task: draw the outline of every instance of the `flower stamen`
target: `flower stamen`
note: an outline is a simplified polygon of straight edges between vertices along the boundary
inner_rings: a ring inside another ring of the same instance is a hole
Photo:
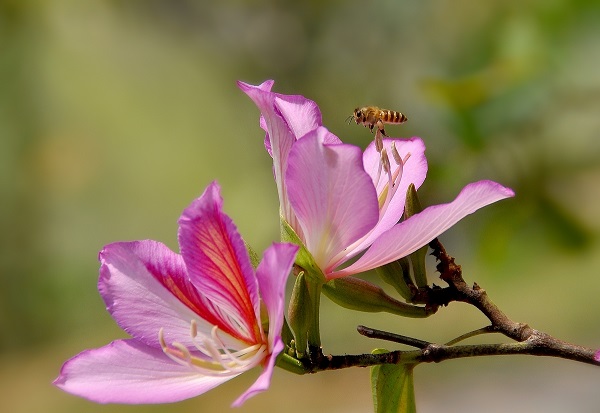
[[[390,151],[391,151],[395,166],[393,170],[391,164],[386,148],[382,147],[380,154],[380,161],[378,162],[379,170],[374,181],[375,188],[378,189],[380,185],[381,172],[382,168],[388,176],[388,180],[378,193],[379,217],[380,221],[384,215],[399,186],[398,183],[401,182],[404,166],[412,154],[409,152],[402,158],[395,145],[395,141],[392,141]],[[335,268],[354,254],[348,254],[347,251],[352,251],[366,239],[368,238],[372,230],[361,238],[357,240],[331,259],[329,269]]]
[[[233,351],[228,347],[218,334],[218,327],[214,325],[209,336],[198,331],[197,321],[193,320],[190,323],[190,334],[194,347],[200,352],[195,355],[183,344],[179,342],[173,342],[168,346],[165,340],[163,327],[159,331],[159,343],[165,355],[178,364],[192,368],[202,374],[211,376],[234,375],[238,374],[261,363],[268,351],[267,343],[255,343],[247,347]]]

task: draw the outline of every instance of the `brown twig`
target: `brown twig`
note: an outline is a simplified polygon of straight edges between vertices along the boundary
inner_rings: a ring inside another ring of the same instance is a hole
[[[413,338],[362,326],[358,326],[358,332],[365,336],[404,344],[418,348],[418,350],[404,351],[393,351],[381,354],[341,355],[325,355],[320,351],[314,352],[310,360],[302,360],[307,371],[312,373],[324,370],[331,370],[352,367],[365,367],[383,364],[417,364],[423,362],[439,362],[452,359],[482,356],[513,355],[529,355],[555,357],[600,366],[600,362],[595,359],[596,350],[562,341],[523,323],[514,322],[495,305],[484,290],[476,284],[470,286],[463,280],[461,268],[447,252],[436,238],[429,244],[439,262],[436,269],[440,272],[440,278],[449,285],[445,288],[422,289],[419,299],[424,301],[429,297],[436,302],[424,304],[435,305],[445,305],[452,301],[459,301],[467,303],[479,309],[490,321],[492,325],[461,336],[445,345],[436,344]],[[453,345],[458,342],[476,334],[498,332],[514,340],[514,343],[498,344]]]

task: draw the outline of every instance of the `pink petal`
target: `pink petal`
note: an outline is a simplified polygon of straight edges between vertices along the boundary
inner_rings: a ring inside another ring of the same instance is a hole
[[[232,405],[234,407],[238,407],[251,397],[268,389],[269,387],[277,356],[284,348],[283,342],[278,338],[274,346],[262,373],[250,388],[239,397]]]
[[[248,398],[268,389],[277,357],[284,347],[281,337],[285,300],[285,285],[299,247],[292,244],[274,244],[265,251],[263,259],[257,269],[257,277],[259,281],[260,291],[269,315],[269,332],[270,354],[263,371],[255,383],[234,402],[232,406],[236,407],[242,405]]]
[[[264,252],[263,258],[256,270],[256,276],[258,280],[260,290],[260,294],[267,310],[269,322],[269,340],[272,344],[275,337],[279,337],[283,323],[283,318],[285,302],[285,286],[297,253],[299,247],[293,244],[279,244],[275,243]]]
[[[277,109],[292,132],[296,140],[322,125],[322,118],[320,110],[315,102],[299,95],[288,95],[276,94],[274,103],[276,111]]]
[[[175,363],[159,349],[147,346],[135,340],[117,340],[104,347],[85,351],[67,361],[63,366],[59,376],[54,382],[58,387],[70,393],[101,403],[124,403],[129,404],[152,403],[167,403],[179,401],[202,394],[236,376],[217,377],[203,376],[192,368]]]
[[[403,160],[410,152],[410,156],[404,165],[402,175],[390,203],[383,212],[378,223],[370,234],[347,254],[346,259],[353,257],[368,247],[383,233],[396,225],[403,215],[407,190],[411,183],[418,189],[425,180],[427,172],[427,161],[425,155],[425,145],[419,137],[406,140],[396,139],[384,139],[384,146],[390,158],[390,162],[394,163],[391,149],[392,141]],[[372,142],[366,149],[363,156],[363,163],[377,189],[377,193],[381,194],[388,181],[386,174],[382,172],[376,182],[380,160],[380,156]]]
[[[182,258],[160,243],[153,241],[118,242],[106,246],[99,254],[101,264],[98,288],[106,304],[108,310],[121,328],[134,337],[150,346],[159,347],[158,334],[160,328],[164,329],[167,341],[178,341],[189,347],[193,346],[190,336],[190,320],[197,319],[201,331],[209,330],[212,326],[210,322],[216,319],[210,315],[209,307],[187,280],[187,274]]]
[[[277,185],[280,204],[285,218],[289,221],[293,221],[293,217],[288,203],[286,187],[283,178],[285,170],[287,166],[287,160],[290,149],[296,139],[290,127],[279,111],[275,107],[275,101],[276,95],[270,92],[271,83],[266,82],[259,86],[254,86],[238,81],[238,85],[254,102],[260,111],[266,127],[270,145],[267,148],[273,157],[275,178]]]
[[[324,145],[323,141],[328,131],[322,127],[299,140],[293,147],[289,159],[289,164],[286,174],[290,202],[298,219],[303,234],[306,234],[304,241],[307,248],[313,255],[318,265],[325,271],[330,269],[330,260],[348,246],[371,230],[378,220],[378,205],[375,191],[370,178],[363,168],[362,161],[362,154],[359,148],[351,145]]]
[[[190,280],[203,295],[220,310],[217,316],[221,319],[216,325],[233,336],[250,343],[260,341],[260,337],[256,337],[260,305],[257,282],[243,241],[231,219],[222,212],[222,200],[219,186],[215,183],[211,183],[201,197],[197,199],[183,212],[179,222],[179,241],[182,255],[187,267]]]
[[[450,203],[432,206],[402,222],[380,236],[371,246],[360,259],[348,267],[332,274],[330,278],[336,278],[369,270],[380,266],[410,254],[440,235],[464,217],[487,205],[502,199],[514,196],[514,192],[510,189],[491,181],[481,181],[467,185],[454,200]]]
[[[265,139],[265,146],[269,154],[273,157],[274,165],[273,171],[277,185],[281,211],[287,222],[296,227],[296,221],[288,201],[287,190],[287,184],[283,179],[287,165],[289,152],[294,142],[309,132],[322,125],[322,119],[320,111],[315,102],[299,95],[287,95],[271,93],[272,81],[268,81],[259,86],[254,86],[238,81],[238,86],[255,102],[261,113],[260,125],[267,133]],[[335,135],[329,133],[326,140],[328,142],[342,143]]]

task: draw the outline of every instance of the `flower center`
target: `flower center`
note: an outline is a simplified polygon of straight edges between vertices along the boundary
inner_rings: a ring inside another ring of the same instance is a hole
[[[379,222],[385,214],[387,209],[399,186],[398,184],[402,178],[403,168],[411,155],[410,151],[402,158],[397,149],[393,140],[391,144],[390,150],[394,162],[392,163],[388,154],[388,150],[384,146],[381,130],[377,130],[375,137],[375,146],[377,151],[380,155],[380,160],[377,167],[378,169],[375,175],[374,184],[378,194],[379,216]],[[364,249],[357,249],[371,234],[375,226],[366,234],[357,240],[331,259],[328,270],[334,269],[345,261],[361,252]],[[383,172],[387,179],[382,188],[379,184]]]
[[[380,160],[375,182],[376,184],[380,181],[382,172],[386,174],[387,178],[387,182],[379,194],[378,198],[380,213],[380,217],[383,216],[398,187],[397,183],[402,179],[403,167],[412,154],[408,153],[404,158],[401,157],[395,145],[395,141],[392,141],[390,150],[394,161],[393,166],[389,157],[387,149],[384,147],[381,133],[377,130],[375,138],[375,146],[380,155]]]
[[[218,335],[218,327],[214,326],[209,335],[199,332],[196,321],[192,320],[190,324],[190,335],[195,349],[191,350],[180,342],[173,342],[169,345],[165,342],[163,327],[159,331],[159,342],[164,353],[176,363],[189,367],[204,375],[213,376],[221,376],[236,375],[260,364],[267,354],[268,350],[266,343],[256,343],[240,350],[231,350]]]

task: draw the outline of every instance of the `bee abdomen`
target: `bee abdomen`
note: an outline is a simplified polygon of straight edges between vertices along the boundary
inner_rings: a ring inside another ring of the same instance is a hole
[[[407,121],[407,117],[402,113],[397,111],[389,110],[382,110],[383,113],[382,120],[387,123],[402,123]]]

